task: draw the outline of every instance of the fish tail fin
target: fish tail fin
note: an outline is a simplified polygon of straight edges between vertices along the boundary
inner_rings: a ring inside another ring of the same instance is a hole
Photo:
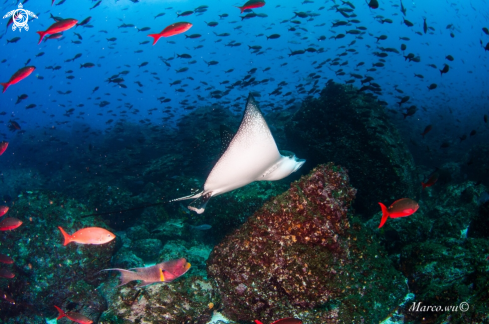
[[[389,213],[387,207],[383,204],[379,202],[379,204],[382,210],[382,216],[380,224],[378,228],[381,228],[385,223],[389,215]]]
[[[63,245],[65,246],[71,242],[71,236],[65,231],[64,230],[62,227],[58,226],[58,227],[62,234],[64,238],[64,241]]]
[[[101,271],[108,271],[110,270],[119,271],[121,275],[119,285],[116,287],[122,286],[132,281],[137,280],[142,280],[137,272],[132,271],[124,269],[116,268],[113,268],[109,269],[105,269]]]
[[[243,7],[234,6],[239,9],[240,9],[240,13],[243,13],[244,11]]]
[[[423,191],[427,186],[428,185],[423,182],[421,182],[422,188]]]
[[[407,119],[405,118],[409,115],[407,114],[401,113],[404,115],[404,119]]]
[[[59,317],[58,315],[57,320],[62,319],[60,318],[66,317],[66,315],[64,311],[60,308],[58,306],[54,305],[54,307],[58,310],[59,314]]]
[[[257,320],[255,320],[255,323],[258,324],[263,324],[261,321]]]
[[[10,84],[8,82],[6,83],[0,83],[1,86],[3,86],[3,91],[1,92],[5,92],[7,88],[8,88]]]
[[[40,44],[44,37],[46,33],[46,31],[38,31],[37,33],[39,34],[40,38],[38,44]]]
[[[161,37],[163,37],[159,34],[149,34],[148,36],[153,38],[154,39],[153,41],[153,45],[155,45],[159,39]]]

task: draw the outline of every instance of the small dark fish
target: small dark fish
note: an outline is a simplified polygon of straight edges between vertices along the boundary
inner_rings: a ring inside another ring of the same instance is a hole
[[[432,130],[432,126],[431,124],[427,126],[426,126],[424,131],[420,134],[423,136],[423,139],[425,135]]]
[[[144,27],[140,29],[138,27],[138,32],[143,31],[141,32],[147,31],[151,29],[150,27]]]
[[[470,133],[470,136],[472,136],[476,135],[477,131],[476,133],[476,130],[472,130]]]
[[[483,118],[484,122],[487,123],[488,123],[488,116],[486,113]]]
[[[95,64],[91,63],[86,63],[84,64],[80,64],[80,68],[91,68],[95,66]]]
[[[379,6],[379,4],[377,0],[371,0],[371,1],[367,3],[369,8],[373,9],[377,9]]]
[[[403,113],[404,117],[404,119],[409,116],[413,116],[417,111],[417,107],[413,105],[414,106],[409,107],[406,112],[407,113]]]
[[[102,1],[101,0],[97,2],[94,6],[89,9],[90,10],[91,10],[97,7],[101,4]]]
[[[177,13],[177,17],[184,16],[188,16],[194,13],[193,11],[185,11],[180,14]]]
[[[19,41],[20,39],[20,37],[15,37],[9,40],[7,40],[7,44],[10,43],[15,43]]]
[[[426,35],[428,28],[428,24],[427,26],[426,18],[424,18],[423,29],[423,30]]]
[[[449,55],[447,55],[446,58],[447,60],[452,61],[454,60],[453,56]]]
[[[402,101],[398,102],[399,106],[400,106],[404,103],[405,103],[410,100],[410,96],[405,96],[400,100]]]
[[[408,20],[407,20],[403,18],[403,22],[406,26],[410,27],[414,26],[414,24]]]
[[[165,15],[165,13],[160,13],[153,18],[155,19],[159,17],[161,17]]]
[[[281,36],[278,34],[273,34],[269,36],[266,36],[267,40],[270,39],[277,39]]]
[[[79,26],[81,26],[85,25],[91,20],[91,16],[90,16],[86,18],[81,22],[77,24],[76,24],[75,28]]]
[[[437,88],[437,84],[435,83],[433,83],[429,86],[428,87],[429,90],[433,90]]]
[[[483,27],[482,29],[485,34],[488,35],[489,35],[489,29],[487,27]]]
[[[443,74],[448,72],[449,70],[449,66],[446,64],[445,64],[443,69],[441,70],[440,71],[441,75],[443,75]]]
[[[24,108],[29,109],[31,109],[36,107],[38,105],[34,104],[30,104]]]

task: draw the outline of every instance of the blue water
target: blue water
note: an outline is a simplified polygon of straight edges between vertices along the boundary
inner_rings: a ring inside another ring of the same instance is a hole
[[[351,8],[340,1],[267,1],[265,6],[252,11],[267,16],[241,20],[243,15],[236,7],[244,3],[233,1],[174,1],[142,0],[136,3],[126,0],[103,0],[99,6],[90,10],[97,2],[84,0],[68,0],[60,5],[51,5],[51,0],[31,1],[24,3],[24,8],[37,14],[39,18],[29,21],[29,30],[13,31],[5,19],[0,19],[0,82],[7,82],[14,73],[25,65],[36,66],[36,71],[0,95],[0,139],[11,142],[0,168],[2,177],[18,167],[28,166],[30,173],[6,190],[0,189],[0,194],[18,195],[15,190],[38,189],[44,186],[36,180],[36,174],[48,170],[54,175],[65,159],[72,161],[97,137],[99,141],[113,130],[116,123],[121,119],[144,127],[175,128],[180,118],[201,106],[222,106],[231,114],[241,114],[249,92],[254,92],[265,116],[274,110],[296,107],[309,96],[317,97],[328,80],[343,83],[354,79],[353,87],[361,88],[361,79],[355,79],[349,73],[372,77],[383,91],[377,98],[386,102],[389,115],[411,150],[415,160],[431,168],[450,161],[461,162],[464,155],[476,144],[487,143],[488,125],[483,116],[489,114],[488,75],[489,51],[484,50],[489,38],[481,29],[489,26],[489,3],[485,0],[457,1],[402,1],[407,11],[405,18],[400,9],[400,1],[381,1],[378,9],[370,9],[364,1],[353,1],[355,17],[345,18],[332,7]],[[65,31],[62,38],[39,43],[38,31],[45,30],[54,22],[50,15],[81,20],[91,16],[90,27],[82,26]],[[160,39],[154,46],[148,34],[158,33],[171,24],[183,21],[194,25],[186,33]],[[399,54],[388,52],[383,66],[367,72],[380,59],[372,53],[381,51],[378,47],[398,49]],[[250,70],[256,68],[255,82],[245,87],[231,85],[238,81],[244,81]],[[16,1],[6,0],[0,6],[2,16],[18,7]],[[130,71],[123,76],[125,88],[106,80],[123,71]],[[207,5],[206,11],[182,17],[176,14],[202,6]],[[18,122],[22,129],[12,133],[6,128],[10,120]],[[419,108],[415,114],[404,119],[402,115],[411,104]],[[356,19],[361,22],[333,28],[331,23]],[[403,56],[411,52],[422,59],[419,63],[406,61]],[[289,56],[292,51],[305,50],[314,47],[318,52]],[[359,26],[367,27],[361,35],[345,34]],[[230,92],[221,98],[212,97],[210,93],[217,90]],[[320,76],[316,92],[307,94],[313,86],[316,74]],[[430,123],[434,129],[422,139],[420,134]],[[409,102],[400,107],[397,103],[404,96],[410,96]],[[306,18],[294,17],[294,12],[313,14]],[[29,97],[16,105],[17,97],[26,93]],[[449,64],[450,72],[440,75],[444,64]],[[37,148],[33,151],[22,150],[25,143]],[[282,83],[281,95],[270,95]],[[297,93],[298,84],[303,84],[307,92]],[[444,141],[450,144],[450,150],[439,148]],[[177,54],[190,54],[190,59],[177,58]],[[262,46],[258,53],[254,52],[248,46]],[[191,39],[184,35],[201,34],[201,38]],[[409,28],[403,22],[403,17],[415,25]],[[72,62],[65,62],[79,53],[83,55]],[[49,146],[49,156],[38,154]],[[379,23],[382,18],[392,19],[393,23]],[[424,17],[429,28],[426,34],[423,30]],[[278,39],[266,39],[271,34],[280,34]],[[428,86],[436,82],[437,88],[429,92]],[[87,63],[95,64],[94,68],[80,68]],[[341,33],[347,35],[341,39],[331,38]],[[337,57],[342,65],[330,65]],[[402,53],[400,44],[407,44],[406,52]],[[66,182],[60,181],[56,186],[61,190]],[[15,37],[21,37],[16,43],[7,43]],[[207,26],[208,22],[218,22],[216,27]],[[88,127],[91,136],[80,132]],[[176,71],[185,67],[189,70],[180,74]],[[134,24],[129,28],[121,28],[121,24]],[[217,65],[207,66],[209,61],[218,61]],[[50,66],[61,66],[58,70],[46,69]],[[105,107],[99,106],[102,101],[110,102]],[[462,142],[458,139],[465,134],[468,138]],[[230,33],[228,37],[217,37],[223,33]],[[69,109],[74,109],[72,115],[65,115]],[[25,109],[30,104],[37,105],[32,109]],[[375,40],[385,34],[386,40]],[[347,74],[337,75],[341,68]],[[148,26],[150,31],[137,31]],[[181,84],[169,86],[179,79]],[[163,97],[171,101],[160,103]],[[325,35],[327,40],[317,40]],[[114,36],[117,41],[107,41]],[[295,103],[285,103],[293,98]],[[475,129],[476,135],[468,136]]]
[[[59,6],[50,6],[49,1],[26,2],[25,8],[39,14],[39,18],[29,22],[30,31],[14,32],[9,28],[1,40],[2,48],[0,59],[8,60],[1,65],[1,81],[5,81],[29,59],[37,69],[30,77],[8,89],[1,97],[1,110],[18,118],[24,130],[53,126],[56,122],[69,121],[64,127],[70,127],[78,114],[84,111],[83,120],[96,129],[105,129],[108,118],[118,120],[105,112],[112,109],[117,115],[120,104],[128,103],[141,111],[133,119],[150,118],[153,124],[162,124],[162,107],[170,106],[176,117],[187,112],[177,103],[184,99],[197,100],[197,105],[210,105],[244,96],[251,90],[262,94],[261,105],[271,103],[278,107],[291,97],[268,96],[281,80],[287,82],[281,93],[292,91],[292,96],[299,100],[305,96],[294,92],[296,84],[303,83],[308,73],[319,73],[324,81],[330,78],[340,83],[350,79],[349,72],[372,76],[383,89],[382,99],[395,107],[394,84],[412,98],[409,103],[428,108],[426,112],[419,110],[408,127],[424,128],[425,124],[436,123],[433,134],[454,118],[461,119],[461,129],[481,126],[483,112],[487,113],[487,54],[478,41],[489,42],[489,36],[484,34],[480,28],[487,25],[487,1],[473,1],[468,2],[424,1],[403,3],[407,11],[406,19],[414,23],[414,28],[403,25],[398,1],[381,2],[379,10],[371,10],[361,1],[356,2],[354,12],[362,23],[332,28],[330,24],[336,20],[348,20],[333,10],[327,10],[335,4],[330,0],[304,4],[292,1],[268,2],[264,7],[255,9],[255,13],[265,13],[268,17],[241,20],[237,2],[223,1],[212,3],[189,1],[144,1],[137,3],[126,1],[104,1],[96,9],[88,10],[96,3],[88,1],[66,2]],[[64,18],[74,18],[80,21],[91,15],[93,28],[79,27],[66,31],[61,40],[49,40],[38,45],[36,31],[45,30],[53,23],[50,14]],[[348,61],[348,65],[342,67],[347,75],[337,78],[334,72],[340,67],[325,65],[319,71],[312,67],[329,58],[335,59],[357,35],[347,35],[342,39],[329,39],[335,33],[342,33],[357,26],[367,26],[367,33],[352,46],[357,52],[341,58],[341,62]],[[220,100],[211,98],[200,81],[204,81],[217,90],[226,90],[218,83],[228,79],[232,83],[243,78],[251,68],[259,68],[254,75],[257,81],[272,77],[275,81],[231,90],[228,96]],[[421,56],[421,63],[409,63],[400,55],[389,53],[384,67],[374,72],[366,72],[378,58],[371,54],[376,50],[375,37],[383,34],[389,36],[378,45],[399,49],[402,42],[408,46],[406,52]],[[203,37],[196,39],[186,39],[183,34],[160,39],[156,46],[138,44],[151,39],[147,34],[159,32],[171,23],[185,20],[193,24],[187,35],[198,33]],[[124,77],[127,90],[105,82],[109,77],[124,70],[131,71]],[[313,12],[320,15],[311,20],[296,17],[300,25],[284,21],[294,16],[293,11]],[[178,18],[176,13],[196,8],[200,5],[209,5],[207,12]],[[310,53],[288,57],[289,50],[302,50],[308,47],[324,48],[324,53]],[[169,58],[182,53],[189,53],[193,59],[173,59],[169,69],[158,57]],[[169,87],[169,83],[182,78],[182,84],[189,84],[184,93],[175,92],[177,86]],[[427,66],[434,63],[440,70],[445,62],[450,65],[450,72],[440,77],[439,71]],[[252,54],[247,46],[260,45],[266,52],[262,55]],[[17,7],[13,1],[7,1],[1,8],[5,13]],[[378,15],[392,19],[392,24],[381,24],[374,18]],[[423,31],[423,16],[434,30],[425,35]],[[267,41],[265,37],[255,37],[262,33],[266,35],[278,33],[280,38]],[[29,98],[18,105],[13,105],[21,93],[29,94]],[[94,68],[81,70],[79,65],[88,62],[96,64]],[[160,104],[156,97],[170,97],[171,103]],[[20,35],[21,40],[14,44],[7,44],[6,40]],[[75,107],[74,116],[67,118],[62,113]],[[79,39],[72,32],[78,32],[83,38],[79,46],[71,42]],[[233,40],[242,44],[239,48],[224,45]],[[66,70],[73,70],[74,80],[66,80]],[[73,62],[64,63],[79,52],[83,56]],[[216,60],[220,64],[208,67],[204,61]],[[427,85],[437,83],[439,88],[428,92]],[[101,109],[96,104],[104,100],[111,104]],[[135,28],[117,28],[124,23],[135,24]],[[205,22],[215,21],[220,24],[215,27],[207,27]],[[305,28],[307,32],[299,29],[295,32],[287,31],[292,26]],[[72,90],[71,95],[58,95],[57,91]],[[30,103],[38,104],[36,108],[29,110],[23,108]],[[190,67],[186,73],[175,73],[181,67]],[[227,37],[217,37],[214,32],[232,34]],[[56,71],[44,69],[56,65],[63,67]],[[139,32],[136,28],[151,27],[149,32]],[[451,63],[444,58],[451,54],[455,60]],[[0,26],[5,30],[7,19],[3,19]],[[150,62],[146,67],[137,68],[142,62]],[[414,78],[414,73],[422,74],[424,79]],[[316,40],[324,34],[328,39],[324,41]],[[409,37],[411,41],[401,41],[398,37]],[[355,67],[361,61],[366,64],[355,70]],[[38,52],[45,52],[43,57],[34,57]],[[162,12],[166,15],[155,19],[155,15]],[[226,19],[218,18],[225,13],[230,14]],[[112,37],[118,38],[114,43],[106,40]],[[158,108],[150,115],[146,112],[152,108]],[[445,27],[453,23],[453,32]],[[188,65],[188,61],[196,59],[196,64]],[[92,91],[97,85],[100,89],[92,95]],[[139,87],[134,81],[139,81],[145,86]],[[149,73],[157,73],[158,81]],[[36,79],[36,75],[44,77],[43,81]],[[260,71],[269,66],[269,72]],[[448,117],[441,120],[439,114]],[[232,73],[223,73],[232,68]],[[1,118],[6,123],[7,115]],[[205,100],[197,99],[198,94]],[[204,46],[194,51],[198,45]]]

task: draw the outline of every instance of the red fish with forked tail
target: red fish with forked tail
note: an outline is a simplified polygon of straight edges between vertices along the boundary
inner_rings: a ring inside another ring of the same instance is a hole
[[[0,156],[5,152],[7,148],[9,143],[5,141],[1,141],[3,142],[0,142]]]
[[[8,82],[4,83],[0,83],[3,87],[3,92],[5,92],[9,86],[10,86],[19,82],[29,76],[36,68],[33,66],[28,66],[20,69],[12,75]]]
[[[0,223],[0,231],[4,231],[11,230],[15,229],[22,225],[22,221],[21,221],[18,219],[11,217],[9,218],[4,218]]]
[[[70,320],[80,324],[92,324],[93,322],[92,320],[85,316],[79,313],[73,312],[69,312],[65,313],[62,309],[55,305],[54,307],[58,310],[59,314],[59,315],[56,320],[62,319],[60,318],[66,317]]]
[[[426,187],[430,187],[434,185],[438,180],[440,176],[440,173],[438,168],[436,168],[435,171],[432,172],[428,178],[429,179],[425,182],[421,182],[422,187],[423,191]]]
[[[251,1],[247,1],[243,6],[239,7],[238,8],[242,11],[239,13],[243,13],[245,10],[249,9],[253,9],[263,7],[265,4],[265,2],[260,0],[249,0]]]
[[[156,44],[160,37],[168,37],[183,33],[190,29],[193,25],[191,23],[185,22],[178,22],[168,26],[158,34],[149,34],[148,36],[154,38],[153,43],[153,45]]]
[[[63,32],[71,28],[77,24],[78,20],[70,18],[68,18],[60,21],[56,22],[49,27],[46,31],[40,31],[36,32],[40,35],[40,38],[38,44],[40,44],[45,35],[49,34],[49,35],[58,33]]]
[[[380,229],[384,225],[388,217],[394,218],[403,217],[409,216],[413,214],[418,210],[419,206],[417,202],[408,198],[403,198],[396,201],[390,206],[388,208],[383,204],[379,202],[382,210],[382,218],[379,227]]]
[[[64,241],[63,245],[65,246],[71,242],[75,242],[81,244],[94,244],[98,245],[107,243],[111,241],[115,238],[115,235],[109,231],[105,229],[97,227],[90,227],[82,229],[77,231],[71,235],[67,233],[64,229],[59,226],[59,229],[64,237]]]
[[[302,321],[298,319],[294,318],[284,318],[273,322],[272,324],[302,324]],[[263,324],[261,321],[257,320],[255,320],[255,323],[258,324]]]

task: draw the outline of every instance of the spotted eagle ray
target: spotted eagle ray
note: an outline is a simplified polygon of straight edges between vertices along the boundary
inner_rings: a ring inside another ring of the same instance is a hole
[[[243,117],[237,133],[233,136],[221,129],[223,152],[220,158],[214,166],[206,180],[202,191],[191,195],[172,200],[177,201],[191,199],[195,200],[187,207],[199,214],[203,213],[210,198],[233,190],[242,187],[255,181],[265,181],[280,180],[298,170],[304,163],[305,159],[299,159],[292,153],[285,155],[281,155],[268,126],[252,95],[250,92]]]

